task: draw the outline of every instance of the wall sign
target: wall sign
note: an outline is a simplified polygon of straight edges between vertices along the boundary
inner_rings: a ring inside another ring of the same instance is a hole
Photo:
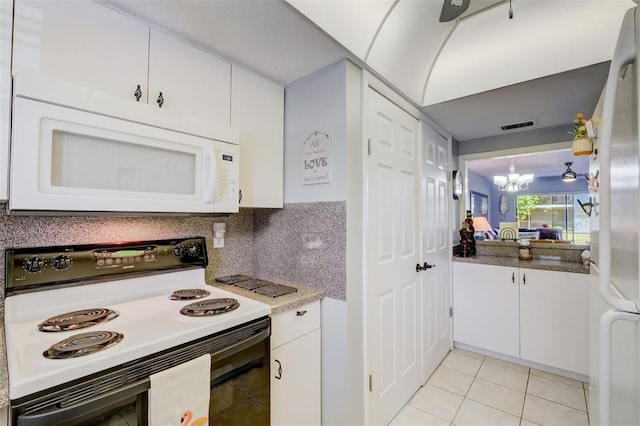
[[[329,135],[316,131],[307,138],[303,143],[303,184],[307,185],[312,184],[329,183],[331,178],[331,141]]]

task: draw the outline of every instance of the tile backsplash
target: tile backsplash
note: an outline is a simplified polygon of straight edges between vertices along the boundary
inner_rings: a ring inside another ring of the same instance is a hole
[[[301,283],[326,290],[326,296],[340,300],[346,300],[346,201],[333,202],[297,203],[285,204],[283,209],[271,210],[263,209],[254,211],[254,256],[255,274],[260,277]]]
[[[209,263],[205,273],[207,282],[212,283],[217,276],[233,274],[244,274],[301,283],[326,290],[327,296],[346,301],[346,202],[323,202],[286,204],[283,209],[241,209],[239,213],[224,217],[172,216],[140,217],[86,216],[23,216],[6,214],[6,205],[0,203],[0,301],[4,298],[5,249],[9,248],[137,241],[202,236],[206,238]],[[213,249],[212,230],[214,222],[226,222],[225,247]],[[0,303],[0,310],[4,309],[4,303]]]

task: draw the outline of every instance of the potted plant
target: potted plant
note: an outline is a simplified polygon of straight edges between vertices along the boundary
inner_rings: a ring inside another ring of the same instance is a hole
[[[578,113],[573,121],[573,130],[569,132],[573,137],[572,152],[574,156],[587,155],[591,154],[593,150],[592,144],[587,135],[587,120],[584,119],[584,115],[582,113]]]

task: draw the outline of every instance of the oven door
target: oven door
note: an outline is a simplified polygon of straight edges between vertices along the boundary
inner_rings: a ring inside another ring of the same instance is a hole
[[[246,425],[261,426],[268,426],[270,422],[270,345],[267,333],[255,336],[237,347],[212,355],[209,424],[213,425],[242,426]]]
[[[59,403],[54,407],[50,406],[41,410],[31,411],[27,414],[18,414],[10,424],[18,426],[77,426],[81,425],[108,426],[140,426],[148,424],[148,399],[149,379],[117,389],[79,404],[73,404],[73,394],[64,401]]]

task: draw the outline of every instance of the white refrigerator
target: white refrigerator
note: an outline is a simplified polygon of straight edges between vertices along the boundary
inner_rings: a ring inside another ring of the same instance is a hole
[[[636,6],[627,12],[624,18],[604,93],[601,122],[598,128],[598,153],[592,157],[590,174],[599,171],[600,189],[595,195],[595,207],[592,214],[591,245],[592,258],[591,283],[591,321],[589,410],[591,425],[631,426],[640,425],[640,166],[640,155],[638,99],[639,64],[636,59],[640,50],[640,10]]]

